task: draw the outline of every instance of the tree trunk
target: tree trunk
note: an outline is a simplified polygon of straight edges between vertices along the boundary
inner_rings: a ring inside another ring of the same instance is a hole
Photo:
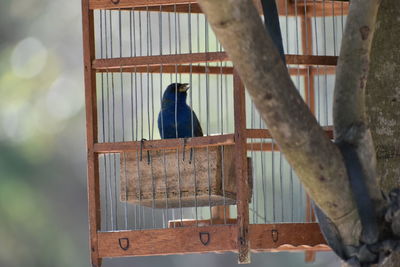
[[[378,13],[376,31],[372,45],[370,71],[368,78],[366,89],[366,110],[369,124],[371,131],[376,153],[377,163],[377,172],[380,177],[380,187],[384,192],[388,192],[394,188],[399,187],[400,181],[400,72],[400,1],[387,0],[383,0]],[[400,266],[400,253],[396,253],[382,266],[389,267]]]

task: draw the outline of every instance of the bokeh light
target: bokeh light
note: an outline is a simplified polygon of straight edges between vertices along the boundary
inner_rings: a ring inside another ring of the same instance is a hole
[[[43,69],[46,63],[47,57],[47,50],[41,42],[36,38],[32,37],[28,37],[28,38],[21,40],[15,47],[10,59],[13,72],[18,76],[24,78],[31,78],[39,74]]]

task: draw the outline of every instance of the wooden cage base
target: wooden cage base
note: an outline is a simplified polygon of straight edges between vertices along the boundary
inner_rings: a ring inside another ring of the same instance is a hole
[[[238,233],[236,225],[215,225],[211,226],[206,226],[148,230],[123,231],[113,232],[98,232],[98,254],[100,258],[162,255],[181,254],[204,253],[215,252],[213,253],[233,252],[237,252],[237,235]],[[282,224],[253,224],[249,225],[249,231],[250,249],[254,252],[302,251],[330,251],[319,229],[318,223],[286,223]]]

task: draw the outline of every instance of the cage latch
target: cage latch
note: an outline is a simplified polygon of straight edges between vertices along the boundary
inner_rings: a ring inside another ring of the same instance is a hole
[[[119,245],[121,249],[125,251],[128,250],[130,245],[129,240],[128,238],[119,238]]]
[[[206,246],[209,244],[210,240],[210,233],[208,232],[200,232],[199,235],[200,240],[203,245]]]

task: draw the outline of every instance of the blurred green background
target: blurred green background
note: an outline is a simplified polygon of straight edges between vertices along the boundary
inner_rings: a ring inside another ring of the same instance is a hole
[[[55,266],[89,266],[86,184],[86,156],[82,56],[81,5],[79,0],[1,0],[0,5],[0,178],[0,267],[27,266],[38,267]],[[236,265],[236,254],[216,255],[199,255],[133,258],[105,260],[103,266],[229,266]],[[251,266],[338,266],[340,261],[331,253],[319,253],[315,264],[303,264],[304,253],[253,254]]]

